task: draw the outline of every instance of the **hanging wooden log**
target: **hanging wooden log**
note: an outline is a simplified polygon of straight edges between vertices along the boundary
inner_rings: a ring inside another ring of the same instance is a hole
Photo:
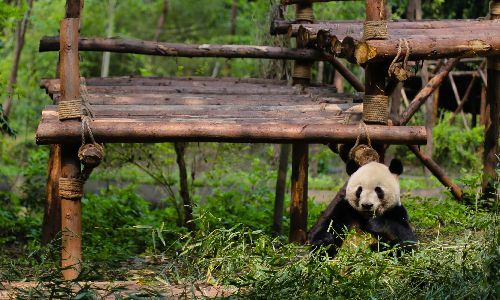
[[[237,58],[264,58],[268,59],[319,60],[325,60],[330,56],[324,52],[313,49],[306,49],[275,47],[254,46],[244,45],[228,45],[194,44],[158,43],[136,40],[131,40],[108,38],[93,38],[79,37],[79,51],[97,51],[123,53],[130,53],[152,55],[182,57],[214,57]],[[50,37],[44,36],[40,42],[39,52],[54,51],[58,51],[59,36],[54,36]]]

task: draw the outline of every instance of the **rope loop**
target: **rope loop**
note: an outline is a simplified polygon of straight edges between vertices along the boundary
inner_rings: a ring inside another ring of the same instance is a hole
[[[363,121],[373,123],[388,124],[388,113],[387,109],[388,105],[388,97],[384,95],[366,95],[366,93],[363,97]]]
[[[59,181],[59,194],[61,198],[75,200],[81,199],[84,196],[83,189],[85,181],[80,179],[70,178],[60,178]]]
[[[399,42],[397,55],[392,62],[388,70],[388,74],[390,78],[400,82],[408,79],[411,75],[410,69],[407,64],[408,59],[410,54],[410,49],[408,41],[404,38],[399,38]],[[397,63],[401,53],[403,41],[405,43],[406,49],[406,54],[403,63]]]
[[[366,40],[375,39],[389,39],[390,37],[388,33],[388,22],[387,20],[384,20],[380,21],[365,21],[363,24],[363,37],[366,42]]]
[[[83,148],[86,144],[85,139],[85,133],[87,130],[90,137],[92,144],[96,146],[96,148],[100,150],[104,156],[104,145],[102,144],[98,144],[95,140],[91,129],[90,124],[92,120],[89,116],[83,116],[82,119],[82,125],[81,132],[82,140],[82,144],[79,149],[79,152],[81,152]]]
[[[354,160],[359,167],[373,161],[379,161],[379,156],[377,152],[372,148],[371,142],[366,124],[362,120],[359,123],[359,129],[357,139],[354,145],[349,152],[349,158]],[[362,133],[363,134],[363,130],[365,132],[368,144],[368,145],[359,144]]]

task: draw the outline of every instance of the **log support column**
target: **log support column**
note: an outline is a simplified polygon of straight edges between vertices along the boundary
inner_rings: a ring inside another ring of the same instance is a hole
[[[66,280],[71,280],[77,278],[81,270],[82,251],[81,234],[82,236],[81,215],[81,196],[73,196],[62,193],[61,181],[59,187],[61,195],[62,236],[62,267],[67,269],[63,271],[63,275]],[[61,20],[60,26],[60,51],[61,67],[60,71],[61,77],[61,102],[80,100],[79,83],[78,30],[79,22],[78,18],[69,18]],[[61,179],[79,179],[81,174],[80,162],[78,158],[78,154],[79,144],[63,144],[61,147]],[[62,122],[75,122],[79,119],[69,119]]]
[[[483,156],[484,166],[484,177],[482,185],[483,189],[483,200],[493,199],[497,202],[498,196],[493,184],[492,183],[498,179],[498,177],[495,171],[499,162],[497,156],[499,153],[499,116],[500,86],[500,56],[487,57],[487,86],[486,105],[489,112],[486,116],[484,152]],[[490,14],[492,20],[500,20],[500,1],[495,0],[490,2]]]
[[[309,144],[297,143],[292,145],[292,183],[291,192],[290,215],[290,228],[289,241],[302,244],[306,242],[307,235],[308,197],[308,178]],[[312,69],[313,61],[303,60],[296,60],[295,62],[292,76],[294,85],[309,85],[312,77]],[[313,6],[311,2],[306,4],[297,4],[295,7],[296,22],[299,24],[310,24],[314,22]]]

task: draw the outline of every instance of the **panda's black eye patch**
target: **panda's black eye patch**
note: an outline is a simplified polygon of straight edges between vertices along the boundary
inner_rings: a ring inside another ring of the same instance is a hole
[[[356,197],[359,199],[361,195],[362,191],[362,188],[363,187],[359,186],[356,192]]]
[[[384,192],[380,187],[376,187],[375,190],[376,193],[379,199],[383,199],[385,195],[384,196]]]

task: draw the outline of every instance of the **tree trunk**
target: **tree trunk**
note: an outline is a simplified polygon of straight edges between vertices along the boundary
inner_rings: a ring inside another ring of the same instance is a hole
[[[24,15],[22,20],[16,22],[17,28],[16,28],[14,53],[13,62],[10,75],[9,76],[9,84],[7,88],[8,93],[3,105],[4,115],[8,116],[10,112],[12,101],[12,96],[15,91],[14,86],[16,85],[17,81],[18,68],[22,49],[23,49],[25,41],[25,35],[28,23],[28,20],[30,16],[33,2],[33,0],[27,0],[28,8]],[[18,6],[21,7],[22,1],[18,0]]]
[[[163,0],[162,12],[158,21],[157,30],[154,37],[153,41],[155,42],[159,42],[159,39],[162,29],[166,16],[168,12],[169,5],[168,0]],[[153,66],[154,62],[155,56],[151,56],[151,63]]]
[[[184,158],[185,154],[186,143],[182,142],[175,142],[174,146],[177,157],[177,163],[179,168],[180,186],[180,195],[182,199],[183,204],[184,216],[184,226],[191,232],[195,231],[195,224],[193,221],[193,217],[192,213],[193,209],[192,202],[189,194],[189,190],[187,174],[186,166]]]
[[[407,6],[406,14],[406,18],[409,20],[411,20],[415,19],[415,0],[409,0]]]

